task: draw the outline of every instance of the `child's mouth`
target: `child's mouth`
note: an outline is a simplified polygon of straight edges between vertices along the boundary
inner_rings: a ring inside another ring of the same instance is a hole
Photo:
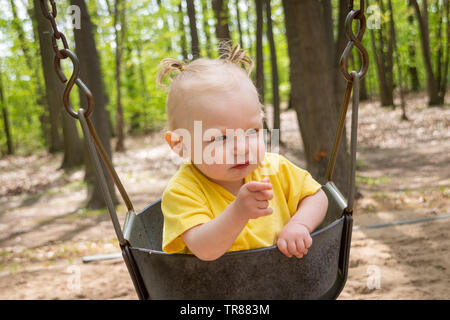
[[[239,164],[235,166],[232,167],[232,169],[237,169],[239,170],[247,168],[249,165],[249,161],[247,161],[243,164]]]

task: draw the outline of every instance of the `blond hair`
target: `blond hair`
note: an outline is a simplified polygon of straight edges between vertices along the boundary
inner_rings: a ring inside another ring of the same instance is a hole
[[[166,108],[169,130],[179,129],[180,121],[178,121],[181,107],[188,112],[189,108],[193,106],[195,99],[200,95],[210,91],[217,92],[231,92],[244,81],[259,100],[259,96],[257,90],[249,76],[254,66],[253,60],[246,54],[246,50],[240,48],[238,44],[231,48],[231,41],[223,41],[219,43],[219,48],[222,53],[218,59],[214,59],[200,58],[186,64],[172,58],[165,58],[160,63],[160,68],[157,75],[157,85],[168,90],[168,94],[166,104]],[[163,82],[164,77],[169,81],[170,86],[165,86]],[[174,77],[170,76],[175,72],[178,72]],[[244,68],[240,67],[239,64],[243,64]]]

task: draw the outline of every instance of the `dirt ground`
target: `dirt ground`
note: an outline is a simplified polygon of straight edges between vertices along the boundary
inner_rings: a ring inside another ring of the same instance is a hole
[[[444,216],[450,214],[450,108],[426,108],[426,98],[421,94],[408,96],[407,110],[410,121],[400,122],[400,110],[380,108],[375,101],[363,102],[360,109],[357,184],[362,196],[356,203],[354,225],[358,227],[353,232],[348,281],[339,299],[450,299],[450,219],[442,219],[426,222],[373,229],[363,227],[368,225],[414,218]],[[118,252],[118,245],[107,211],[84,209],[86,194],[82,168],[66,173],[58,169],[63,156],[41,153],[36,155],[3,157],[0,162],[0,299],[137,299],[136,294],[124,263],[121,259],[83,264],[82,256]],[[133,202],[135,209],[139,210],[160,196],[168,180],[177,168],[177,163],[162,140],[161,133],[142,137],[131,137],[126,140],[127,152],[114,154],[114,164]],[[282,114],[282,137],[286,145],[279,151],[300,166],[305,166],[295,113],[289,111]],[[122,223],[126,212],[122,204],[118,209]]]

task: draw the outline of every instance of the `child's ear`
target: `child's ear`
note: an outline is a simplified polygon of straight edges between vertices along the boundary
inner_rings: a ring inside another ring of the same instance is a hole
[[[164,137],[170,148],[177,154],[181,157],[183,157],[183,137],[176,133],[172,131],[167,131],[164,135]]]

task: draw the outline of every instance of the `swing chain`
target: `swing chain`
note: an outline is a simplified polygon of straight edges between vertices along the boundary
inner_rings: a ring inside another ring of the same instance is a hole
[[[360,10],[355,10],[351,9],[346,18],[345,23],[345,31],[346,35],[349,40],[345,49],[344,50],[340,60],[340,65],[341,71],[347,81],[351,82],[353,77],[351,75],[348,71],[348,61],[354,45],[362,56],[362,64],[361,68],[359,72],[359,77],[361,81],[364,78],[367,72],[369,63],[369,57],[367,51],[361,42],[363,38],[366,28],[366,19],[364,14],[365,4],[364,0],[360,0]],[[359,20],[359,29],[356,36],[353,32],[352,27],[354,20]],[[353,1],[349,1],[351,2],[351,7],[353,7]]]
[[[53,49],[56,55],[60,59],[64,59],[68,57],[64,55],[58,47],[57,40],[61,39],[62,43],[63,43],[64,49],[69,49],[67,41],[65,35],[61,32],[58,29],[55,19],[57,15],[57,10],[56,5],[54,0],[50,0],[51,6],[51,12],[48,8],[47,1],[45,0],[40,0],[40,4],[42,12],[45,18],[47,18],[50,22],[53,30],[52,41]]]
[[[64,59],[70,58],[73,66],[73,71],[69,81],[66,86],[63,97],[63,103],[66,110],[71,117],[78,119],[78,113],[74,111],[73,107],[70,104],[70,93],[75,83],[86,96],[88,103],[85,114],[86,117],[89,117],[93,110],[94,102],[93,96],[89,89],[79,77],[80,70],[79,65],[79,61],[75,53],[70,50],[65,35],[59,31],[55,19],[57,15],[57,8],[54,0],[50,0],[51,10],[49,10],[47,0],[40,0],[40,5],[42,13],[50,22],[53,30],[52,39],[53,50],[55,51],[54,64],[55,70],[58,77],[62,83],[66,83],[67,79],[62,70],[60,61]],[[62,49],[59,48],[57,42],[58,38],[62,41],[64,48]]]
[[[350,167],[350,171],[348,204],[346,212],[352,215],[355,189],[356,151],[357,129],[357,113],[359,102],[359,83],[367,73],[369,65],[369,56],[367,51],[361,42],[366,28],[366,19],[364,13],[365,4],[364,0],[360,0],[360,10],[353,10],[353,1],[349,0],[349,7],[350,10],[345,21],[345,29],[346,35],[349,41],[340,59],[340,65],[341,71],[347,82],[347,84],[341,109],[335,140],[329,161],[327,173],[327,181],[331,181],[339,147],[345,123],[346,116],[352,92],[353,90],[351,144]],[[354,45],[362,56],[362,65],[359,72],[355,71],[348,72],[348,61]],[[352,29],[352,24],[355,19],[360,21],[357,35],[355,36]]]
[[[80,73],[80,63],[78,58],[75,53],[70,50],[67,43],[66,38],[63,33],[58,30],[55,20],[57,13],[56,5],[54,0],[50,0],[51,6],[51,11],[48,9],[47,0],[40,0],[40,4],[42,13],[51,23],[53,31],[52,40],[53,48],[55,52],[54,63],[56,73],[62,83],[67,83],[63,95],[63,103],[66,110],[72,117],[86,123],[85,137],[95,145],[96,149],[119,191],[127,207],[129,212],[134,212],[133,206],[124,187],[123,186],[98,136],[93,125],[89,119],[94,107],[94,98],[90,90],[79,77]],[[70,104],[70,92],[75,84],[86,96],[88,104],[86,108],[81,108],[77,113]],[[67,58],[70,58],[73,68],[71,76],[68,82],[61,68],[60,61]],[[114,220],[117,214],[113,213],[111,216],[119,240],[122,246],[124,243],[123,236],[118,222]],[[61,39],[64,45],[64,49],[59,49],[56,40]],[[101,165],[96,165],[96,172],[102,172]],[[113,203],[105,198],[105,202],[111,207]],[[97,157],[97,155],[94,151],[94,156]],[[103,192],[104,195],[108,192]],[[82,115],[80,118],[80,112]]]

